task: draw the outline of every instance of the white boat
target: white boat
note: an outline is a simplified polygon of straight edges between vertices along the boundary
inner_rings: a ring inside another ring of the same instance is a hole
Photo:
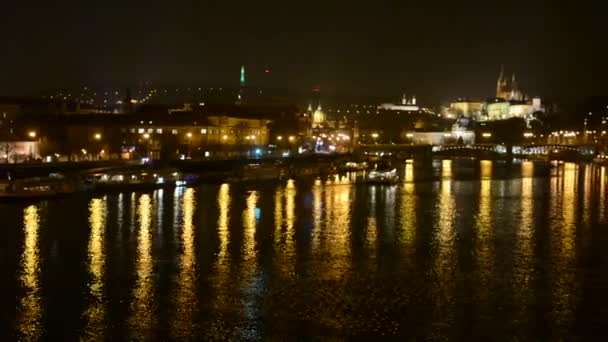
[[[381,170],[375,169],[377,170],[370,171],[367,175],[366,179],[368,183],[381,184],[393,184],[398,182],[399,178],[398,174],[396,169],[385,170]]]
[[[97,174],[90,176],[87,181],[92,186],[94,190],[119,190],[159,188],[166,187],[176,187],[188,185],[192,180],[188,177],[184,177],[181,173],[168,171],[164,172],[146,172],[125,172],[127,173],[116,172]]]

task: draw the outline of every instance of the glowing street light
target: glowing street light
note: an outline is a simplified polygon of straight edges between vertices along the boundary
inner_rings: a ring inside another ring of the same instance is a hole
[[[295,138],[294,136],[289,136],[289,138],[288,138],[290,142],[292,142],[296,139]]]
[[[36,138],[37,134],[36,131],[30,131],[29,133],[28,131],[28,136],[31,138]]]
[[[96,133],[95,135],[94,133],[94,139],[97,140],[101,140],[102,136],[100,133]]]
[[[189,132],[186,134],[188,138],[192,138],[192,136],[193,136],[191,132]]]
[[[277,140],[280,141],[282,140],[282,136],[277,136]]]
[[[482,137],[484,138],[488,138],[492,137],[492,134],[488,132],[484,132],[486,133],[482,133]]]
[[[379,136],[379,134],[377,133],[373,133],[371,134],[372,138],[377,139]]]
[[[146,133],[144,134],[143,135],[144,140],[145,139],[149,139],[150,138],[150,134]]]

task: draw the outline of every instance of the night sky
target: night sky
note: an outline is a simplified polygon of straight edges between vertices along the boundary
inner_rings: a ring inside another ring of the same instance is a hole
[[[167,84],[238,85],[239,64],[246,64],[253,84],[304,91],[318,85],[325,94],[350,94],[395,96],[402,92],[415,93],[424,98],[443,101],[458,96],[492,96],[501,62],[509,74],[514,70],[522,86],[529,94],[555,98],[607,94],[608,76],[604,45],[607,31],[602,10],[578,2],[580,7],[563,8],[552,2],[536,6],[508,1],[463,5],[452,4],[431,6],[427,2],[385,1],[369,1],[364,4],[330,1],[315,2],[267,1],[234,2],[230,1],[115,1],[70,1],[56,2],[11,1],[3,4],[0,32],[2,51],[0,55],[0,95],[16,95],[52,88],[91,84],[114,86],[147,81]]]

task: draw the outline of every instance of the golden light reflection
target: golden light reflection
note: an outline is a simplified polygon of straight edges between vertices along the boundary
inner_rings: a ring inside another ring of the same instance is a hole
[[[455,267],[454,248],[454,236],[455,206],[455,202],[452,191],[451,168],[451,160],[443,160],[442,167],[443,180],[441,181],[439,197],[438,203],[436,207],[438,214],[436,225],[437,229],[436,233],[437,253],[435,268],[436,273],[439,277],[438,281],[443,284],[450,283],[453,268]]]
[[[564,224],[562,226],[562,241],[561,239],[563,257],[572,257],[574,252],[575,244],[574,237],[576,225],[577,179],[579,166],[574,163],[566,163],[564,166],[563,181],[564,183],[562,192],[561,211]]]
[[[444,159],[446,160],[442,160],[442,179],[451,179],[452,175],[452,160],[448,159]]]
[[[581,193],[583,205],[582,209],[582,213],[583,221],[588,224],[590,223],[591,219],[592,210],[591,209],[591,200],[593,196],[595,189],[593,188],[594,184],[594,167],[590,165],[583,165],[584,171],[584,176],[583,193]]]
[[[531,161],[524,161],[521,163],[522,171],[522,177],[525,178],[530,178],[534,176],[534,163]]]
[[[230,235],[229,228],[229,222],[230,194],[230,184],[225,183],[220,186],[218,197],[219,216],[218,221],[218,232],[220,244],[219,248],[218,259],[218,263],[221,264],[225,263],[227,260],[227,252]]]
[[[96,199],[90,200],[89,207],[89,220],[90,232],[88,246],[88,251],[89,273],[90,278],[89,285],[89,293],[92,298],[89,302],[90,304],[85,313],[86,319],[85,336],[94,337],[97,339],[103,339],[103,335],[105,328],[106,302],[104,294],[105,270],[105,243],[106,213],[107,203],[106,199]]]
[[[255,212],[258,199],[258,191],[252,191],[247,198],[246,203],[246,208],[243,213],[244,241],[243,240],[244,250],[244,258],[249,268],[254,267],[256,255],[256,244],[255,239],[256,227],[257,225]],[[250,269],[246,271],[253,271]]]
[[[555,177],[555,181],[551,183],[551,212],[554,222],[551,226],[550,236],[552,240],[552,255],[554,267],[554,272],[551,276],[551,282],[556,285],[552,287],[552,319],[560,324],[564,321],[570,321],[574,315],[576,303],[569,298],[571,293],[576,292],[576,272],[575,274],[576,246],[575,235],[578,222],[576,218],[578,195],[577,182],[579,167],[576,163],[564,163],[562,177]]]
[[[370,191],[369,208],[370,208],[367,220],[365,244],[370,253],[372,258],[376,258],[376,252],[377,235],[378,226],[377,228],[376,207],[377,206],[376,199],[376,192],[380,190],[377,186],[371,186]]]
[[[323,213],[322,201],[323,191],[323,185],[319,179],[316,179],[312,190],[313,196],[313,220],[312,241],[312,247],[313,251],[317,251],[320,247],[321,232],[321,228]]]
[[[406,183],[410,183],[414,181],[414,175],[413,160],[411,159],[407,159],[405,165],[404,179]]]
[[[137,212],[139,228],[137,242],[136,278],[136,282],[133,295],[131,323],[132,331],[137,339],[145,338],[145,333],[154,327],[155,308],[155,304],[153,284],[153,266],[151,232],[152,208],[151,199],[149,195],[145,194],[139,198]]]
[[[403,190],[401,198],[401,228],[402,232],[401,241],[410,253],[413,253],[414,243],[416,235],[416,224],[417,226],[416,208],[418,199],[415,192],[416,183],[406,181],[403,186]],[[408,174],[406,164],[406,179]]]
[[[602,166],[600,169],[600,178],[599,180],[600,184],[599,189],[600,187],[599,198],[599,221],[605,224],[606,220],[606,167]]]
[[[490,160],[482,160],[480,163],[481,174],[481,178],[484,179],[491,179],[492,177],[492,170],[493,162]]]
[[[192,336],[192,321],[197,304],[196,285],[196,266],[195,245],[194,241],[195,229],[193,219],[196,206],[195,195],[194,189],[188,187],[183,196],[182,206],[183,214],[181,237],[181,252],[177,282],[177,287],[175,296],[176,314],[172,324],[173,336],[179,339],[187,338]]]
[[[492,161],[481,161],[481,175],[480,188],[479,207],[476,222],[477,234],[476,244],[477,260],[480,266],[480,271],[482,275],[487,276],[491,273],[491,265],[493,264],[492,249],[492,235],[493,231],[492,222]]]
[[[212,306],[219,305],[223,305],[229,300],[226,288],[231,287],[230,266],[230,257],[228,249],[230,238],[229,222],[231,205],[230,185],[225,183],[220,186],[217,197],[217,202],[219,213],[217,224],[219,243],[219,249],[217,259],[215,266],[216,280],[213,285],[215,295]]]
[[[295,236],[295,231],[294,227],[295,223],[295,210],[296,208],[295,203],[296,189],[295,184],[293,180],[289,180],[286,187],[286,206],[285,210],[286,238],[286,251],[289,255],[293,257],[295,253],[295,248],[294,244]]]
[[[534,162],[526,161],[522,163],[521,199],[519,231],[517,232],[516,239],[515,261],[516,265],[515,281],[516,287],[515,286],[517,301],[520,303],[518,312],[523,318],[526,314],[530,303],[528,303],[531,292],[530,285],[533,279],[534,273],[533,257],[534,249],[533,242],[534,226],[534,179],[531,178],[534,172]]]
[[[284,190],[280,188],[275,192],[275,228],[274,237],[278,263],[282,269],[283,273],[291,275],[295,272],[294,257],[295,259],[295,243],[294,245],[295,235],[294,227],[295,221],[295,202],[296,188],[293,180],[289,180]],[[283,198],[285,201],[285,211],[283,214]]]
[[[25,340],[38,340],[41,335],[41,329],[42,307],[40,291],[40,261],[38,240],[39,224],[40,219],[39,214],[39,210],[37,206],[31,205],[24,210],[24,241],[23,252],[21,256],[21,263],[22,267],[20,276],[21,284],[24,294],[20,301],[19,309],[17,319],[17,326],[20,336]]]
[[[340,278],[347,270],[350,265],[350,234],[351,212],[351,195],[352,185],[347,186],[331,186],[326,188],[325,196],[326,210],[326,219],[322,228],[322,233],[327,244],[327,251],[333,258],[326,275],[335,278]]]

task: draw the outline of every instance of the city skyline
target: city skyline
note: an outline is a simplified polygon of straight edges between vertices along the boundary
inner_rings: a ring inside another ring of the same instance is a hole
[[[75,2],[31,7],[16,3],[9,4],[11,16],[0,24],[1,31],[10,34],[4,41],[6,53],[0,56],[0,95],[21,95],[51,88],[73,87],[82,84],[135,84],[142,82],[238,86],[238,73],[240,65],[246,65],[249,84],[302,92],[319,85],[325,94],[358,94],[398,96],[403,90],[434,99],[490,96],[501,64],[518,75],[518,80],[531,94],[550,98],[571,97],[577,98],[605,93],[606,87],[602,79],[606,71],[596,50],[602,31],[594,19],[593,8],[519,7],[490,7],[486,5],[430,7],[384,3],[368,7],[353,5],[338,7],[309,2],[286,7],[272,1],[238,6],[191,4],[169,8],[153,4],[114,5],[110,2],[84,6]]]

